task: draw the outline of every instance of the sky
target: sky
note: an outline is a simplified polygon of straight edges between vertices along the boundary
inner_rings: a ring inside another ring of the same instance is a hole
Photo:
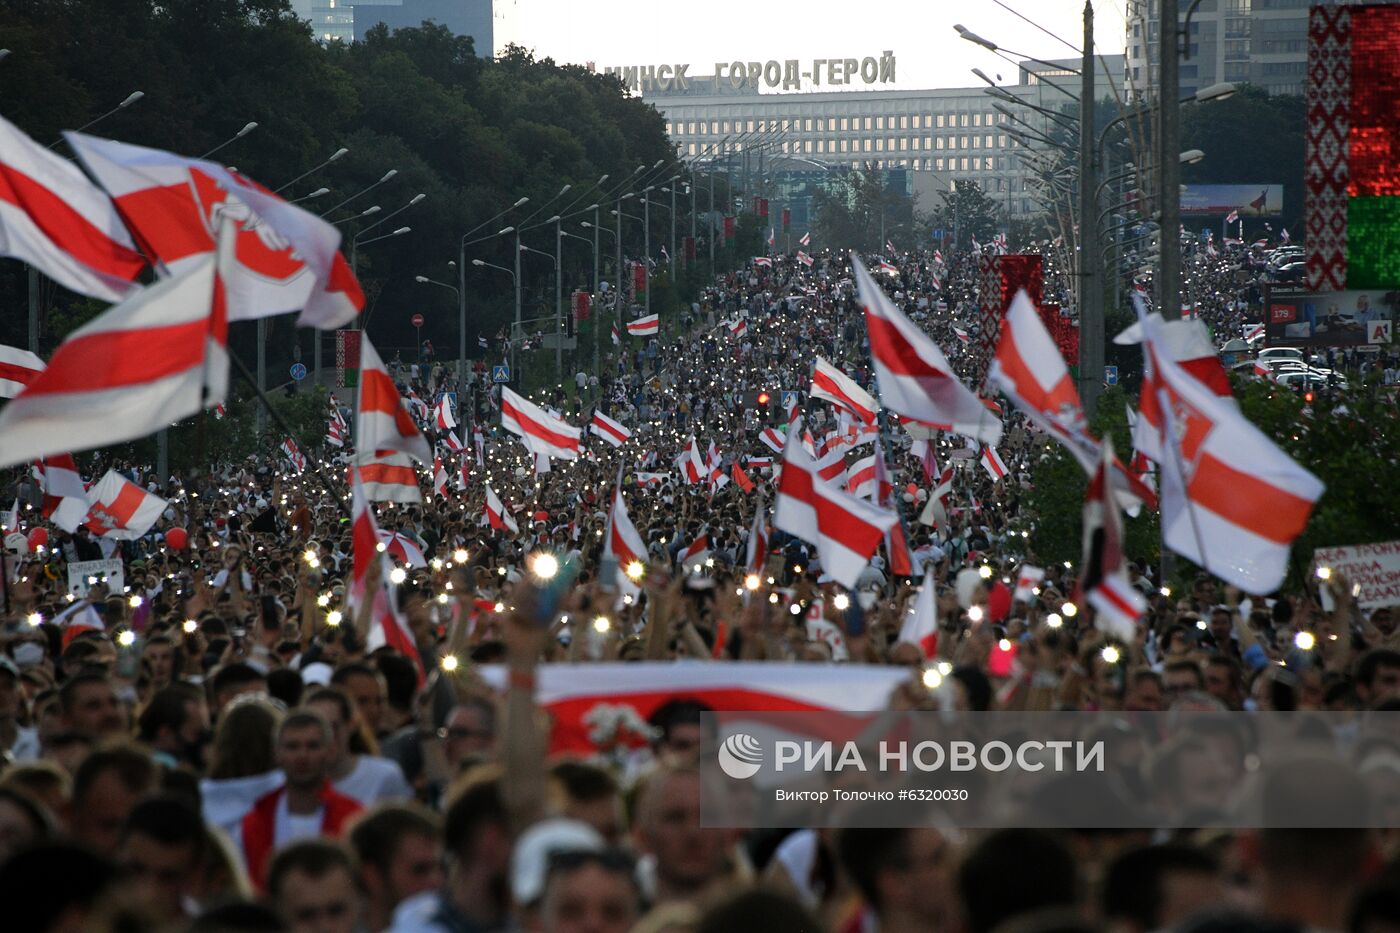
[[[800,59],[802,71],[809,71],[813,58],[878,58],[887,49],[896,57],[896,84],[870,85],[869,89],[913,89],[963,87],[980,84],[969,71],[976,66],[1005,83],[1016,83],[1016,68],[993,53],[960,38],[953,29],[957,23],[1004,48],[1029,56],[1051,59],[1074,57],[1077,53],[1006,9],[1018,11],[1077,47],[1083,34],[1083,0],[1000,0],[920,0],[651,0],[641,3],[618,0],[517,0],[515,32],[518,43],[560,62],[612,66],[690,63],[689,76],[709,76],[715,62]],[[1095,40],[1100,52],[1121,54],[1125,43],[1124,0],[1102,0],[1096,5]],[[856,78],[855,89],[866,88]]]

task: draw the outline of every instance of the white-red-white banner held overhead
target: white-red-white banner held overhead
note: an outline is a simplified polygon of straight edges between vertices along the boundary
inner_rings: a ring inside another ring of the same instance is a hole
[[[32,352],[14,347],[0,345],[0,398],[13,398],[19,395],[27,385],[34,381],[46,367],[42,359]]]
[[[856,581],[888,530],[898,519],[896,514],[849,495],[821,479],[813,459],[800,442],[800,422],[798,418],[789,428],[774,517],[776,527],[816,545],[823,569],[845,588],[854,589]]]
[[[578,458],[580,450],[581,430],[550,414],[503,385],[501,395],[502,426],[508,431],[519,436],[531,453],[557,459],[573,460]]]
[[[942,351],[888,300],[858,257],[852,254],[851,260],[855,273],[858,297],[864,307],[873,363],[881,402],[889,410],[932,427],[961,434],[994,446],[1002,435],[1002,422],[969,390],[958,380]]]
[[[1163,418],[1158,439],[1161,449],[1161,518],[1164,543],[1174,551],[1248,593],[1262,595],[1275,591],[1285,578],[1290,545],[1305,527],[1313,507],[1324,491],[1323,482],[1295,462],[1231,405],[1181,368],[1165,350],[1165,339],[1139,299],[1139,319],[1144,321],[1145,383],[1154,387]]]
[[[117,302],[138,288],[133,282],[146,264],[107,194],[91,183],[73,163],[37,143],[6,120],[0,119],[0,254],[22,260],[69,290],[109,302]]]
[[[218,281],[215,258],[206,255],[182,275],[141,290],[70,334],[55,352],[46,369],[0,412],[0,467],[55,454],[95,448],[140,438],[225,399],[228,378],[227,329],[222,300],[216,300]]]
[[[370,500],[378,502],[417,503],[423,501],[417,473],[409,456],[401,452],[384,452],[382,456],[351,466],[352,479],[362,484],[365,496]]]
[[[194,257],[213,251],[220,215],[229,215],[239,222],[235,264],[228,276],[231,321],[300,311],[299,324],[326,329],[341,327],[353,320],[364,305],[364,296],[350,266],[339,252],[340,230],[313,214],[288,202],[256,182],[217,163],[185,157],[167,152],[69,132],[65,138],[88,170],[109,193],[146,252],[173,274]]]

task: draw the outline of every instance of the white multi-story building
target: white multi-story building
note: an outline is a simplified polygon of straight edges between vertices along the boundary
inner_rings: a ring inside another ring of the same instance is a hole
[[[296,15],[312,24],[316,40],[320,42],[363,40],[368,31],[382,23],[391,30],[417,26],[425,21],[441,23],[458,35],[473,37],[477,56],[488,57],[498,54],[509,43],[515,40],[517,0],[292,0],[291,6]]]
[[[956,179],[974,180],[1015,217],[1039,212],[1024,183],[1029,172],[1015,155],[1019,147],[1009,131],[1024,131],[1024,123],[1043,131],[1052,121],[1028,105],[1058,113],[1074,106],[1080,79],[1070,71],[1078,62],[1051,62],[1056,67],[1022,66],[1017,83],[1000,86],[1021,103],[1016,105],[988,94],[986,86],[948,89],[783,93],[714,93],[706,78],[693,78],[687,93],[644,93],[644,98],[664,115],[667,129],[682,158],[700,157],[725,138],[767,129],[786,128],[774,151],[823,165],[908,171],[913,190],[946,190]],[[1101,99],[1122,92],[1124,58],[1105,55],[1108,75],[1099,74],[1097,96]]]

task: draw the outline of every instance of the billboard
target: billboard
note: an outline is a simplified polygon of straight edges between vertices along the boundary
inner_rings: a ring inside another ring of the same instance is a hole
[[[1236,210],[1240,217],[1272,217],[1281,215],[1283,210],[1283,186],[1276,184],[1187,184],[1182,194],[1180,211],[1183,216],[1218,215],[1223,217]]]
[[[1326,347],[1355,347],[1390,343],[1394,293],[1380,291],[1347,291],[1314,293],[1301,290],[1272,289],[1269,295],[1266,323],[1266,338],[1269,346]]]

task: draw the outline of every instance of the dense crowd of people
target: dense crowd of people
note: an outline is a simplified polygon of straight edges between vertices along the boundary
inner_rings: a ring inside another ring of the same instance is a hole
[[[44,547],[10,536],[0,648],[0,888],[5,930],[378,931],[720,931],[1301,929],[1381,931],[1400,925],[1400,866],[1390,830],[960,832],[950,828],[746,830],[701,827],[701,699],[686,692],[684,671],[698,664],[772,663],[827,666],[872,665],[904,671],[887,700],[892,709],[1163,711],[1362,710],[1400,705],[1400,632],[1391,609],[1360,610],[1340,577],[1291,592],[1246,595],[1202,575],[1181,591],[1137,554],[1131,576],[1151,605],[1130,642],[1104,635],[1074,601],[1076,570],[1031,553],[1026,493],[1053,441],[1005,405],[1004,477],[993,478],[964,438],[944,434],[920,457],[904,428],[858,433],[808,391],[817,355],[871,387],[866,335],[846,263],[828,252],[809,268],[788,256],[723,277],[651,339],[623,338],[599,375],[586,372],[535,399],[581,427],[596,409],[633,432],[620,449],[591,436],[580,461],[540,463],[500,426],[499,393],[480,366],[462,383],[454,442],[425,417],[449,478],[444,492],[424,468],[421,503],[380,503],[377,524],[423,554],[390,548],[392,596],[417,652],[371,643],[373,599],[348,600],[354,544],[344,475],[349,449],[303,443],[309,466],[256,457],[161,483],[147,465],[76,458],[85,477],[113,468],[169,501],[149,533],[126,542],[49,527]],[[774,530],[761,574],[747,565],[755,512],[770,503],[776,450],[763,439],[797,408],[817,443],[884,458],[908,553],[881,549],[849,594],[829,579],[813,544]],[[677,686],[643,711],[637,742],[562,753],[551,735],[556,713],[538,698],[541,667],[616,662],[672,663]],[[881,280],[891,299],[938,342],[963,377],[979,372],[976,256],[892,256]],[[1188,289],[1220,344],[1260,319],[1257,265],[1230,246],[1231,263],[1188,257]],[[601,551],[616,478],[649,555],[634,594],[620,595]],[[401,391],[432,407],[454,379],[443,364],[395,368]],[[937,587],[935,643],[898,640],[922,584]],[[9,480],[25,526],[42,527],[43,492],[27,470]],[[529,562],[545,552],[578,573],[564,594],[542,591]],[[73,594],[69,563],[121,557],[124,580],[82,579]],[[675,462],[695,439],[710,475],[688,483]],[[1366,768],[1400,771],[1400,747],[1370,746]],[[488,486],[519,527],[516,532],[485,519]],[[1011,598],[1024,564],[1045,570],[1027,599]],[[930,670],[953,689],[930,691]]]

